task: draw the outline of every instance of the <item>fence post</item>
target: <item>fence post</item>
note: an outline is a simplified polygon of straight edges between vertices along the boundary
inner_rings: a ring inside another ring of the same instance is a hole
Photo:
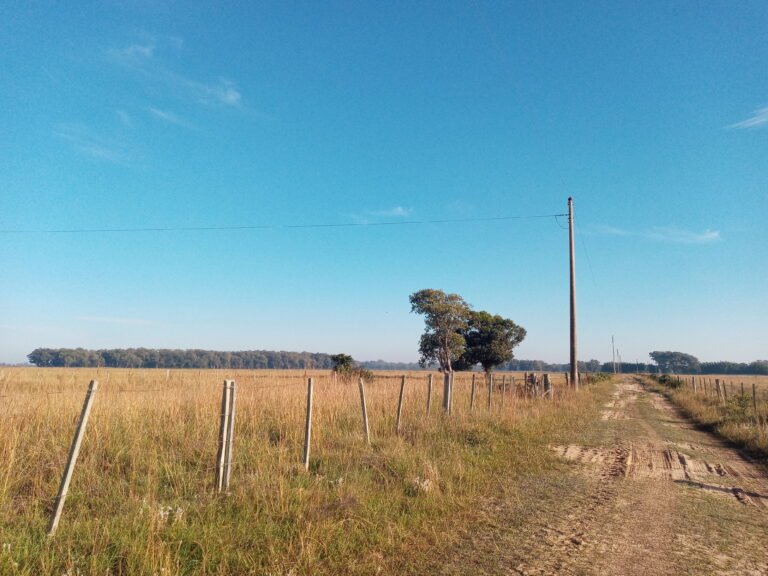
[[[313,392],[313,378],[308,378],[307,391],[307,402],[305,428],[305,437],[303,459],[303,463],[305,470],[308,470],[309,466],[311,435],[312,408]]]
[[[235,416],[236,384],[234,380],[230,380],[229,411],[229,423],[227,429],[227,436],[226,453],[224,479],[224,488],[227,492],[229,489],[232,464],[232,455],[234,434]]]
[[[744,389],[744,383],[743,380],[740,384],[741,392],[741,396],[743,400],[745,394]]]
[[[449,409],[450,382],[450,376],[449,372],[443,372],[443,409],[444,413],[448,413]]]
[[[550,379],[549,374],[544,374],[543,379],[544,396],[550,395],[550,399],[553,399],[553,397]]]
[[[470,406],[471,413],[474,409],[476,389],[476,375],[474,372],[472,375],[471,387]]]
[[[752,390],[753,406],[755,421],[757,424],[758,420],[757,397],[756,390],[756,384],[754,381],[752,384]]]
[[[492,399],[493,377],[493,373],[489,371],[488,376],[488,409],[490,412],[492,405]]]
[[[428,376],[428,383],[427,400],[426,413],[428,417],[430,414],[432,397],[433,385],[433,374],[430,373]]]
[[[406,377],[402,375],[401,380],[401,385],[400,390],[397,410],[396,425],[396,434],[399,435],[401,431],[401,421],[403,402],[404,396],[404,392]]]
[[[503,375],[502,380],[501,404],[502,409],[504,407],[506,391],[506,375]]]
[[[227,481],[229,464],[231,464],[231,449],[229,446],[232,437],[230,428],[232,424],[231,411],[233,407],[233,401],[232,397],[233,391],[232,381],[224,380],[223,384],[218,442],[215,476],[215,492],[220,493],[228,487]]]
[[[370,441],[369,426],[367,412],[366,399],[365,395],[364,382],[362,376],[358,380],[361,405],[363,427],[364,437],[367,444],[370,445]]]
[[[91,409],[94,395],[98,388],[98,381],[92,380],[89,385],[81,412],[80,418],[69,454],[64,473],[62,478],[57,496],[53,514],[47,532],[48,537],[52,537],[56,530],[61,516],[76,462],[78,457]]]

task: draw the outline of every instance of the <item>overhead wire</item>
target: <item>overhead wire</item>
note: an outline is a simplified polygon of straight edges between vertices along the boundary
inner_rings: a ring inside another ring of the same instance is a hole
[[[490,222],[518,220],[539,219],[558,218],[568,214],[539,214],[537,215],[522,215],[458,218],[372,222],[324,223],[284,224],[238,225],[214,226],[176,226],[154,227],[143,226],[137,227],[111,228],[29,229],[0,229],[0,234],[91,234],[114,233],[204,232],[271,230],[316,229],[408,226]]]

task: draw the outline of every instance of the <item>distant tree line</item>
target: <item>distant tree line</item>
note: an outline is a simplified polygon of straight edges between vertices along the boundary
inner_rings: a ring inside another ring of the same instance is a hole
[[[80,348],[38,348],[27,356],[30,363],[42,367],[99,367],[144,368],[285,369],[334,369],[333,355],[322,353],[271,351],[249,351],[229,352],[202,350],[150,349],[146,348],[91,350]],[[568,371],[569,364],[548,363],[543,361],[514,359],[496,368],[505,371],[560,372]],[[371,370],[413,371],[436,368],[432,366],[422,367],[418,362],[390,362],[382,360],[358,362],[361,367]],[[596,359],[580,363],[580,370],[593,372],[600,371],[601,365]],[[602,365],[604,371],[612,371],[610,363]]]
[[[759,360],[748,363],[738,363],[725,361],[711,362],[701,362],[695,357],[686,353],[671,351],[654,351],[649,354],[660,370],[665,373],[690,374],[715,374],[768,375],[768,360]]]
[[[271,351],[258,350],[229,352],[223,351],[137,348],[96,350],[59,348],[38,348],[27,356],[30,363],[43,367],[101,367],[134,368],[261,369],[331,369],[333,365],[330,355],[322,353]]]

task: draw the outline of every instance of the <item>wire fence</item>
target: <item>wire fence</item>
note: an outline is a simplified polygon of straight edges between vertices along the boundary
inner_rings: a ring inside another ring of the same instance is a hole
[[[134,483],[152,484],[158,499],[190,500],[212,492],[228,492],[229,480],[267,474],[285,474],[302,467],[316,476],[323,474],[323,463],[329,455],[354,455],[362,465],[375,455],[376,446],[394,441],[408,444],[429,441],[430,434],[455,422],[471,422],[473,418],[512,419],[546,405],[567,402],[572,393],[564,374],[498,373],[490,376],[480,373],[456,373],[450,378],[436,372],[378,373],[364,383],[325,371],[259,374],[236,370],[236,405],[232,399],[229,416],[223,412],[222,389],[225,371],[163,371],[54,370],[19,369],[0,373],[0,438],[0,477],[6,480],[0,499],[21,510],[42,505],[46,510],[67,498],[63,479],[57,497],[53,486],[74,467],[82,443],[83,453],[77,466],[94,484],[88,489],[97,493],[105,483],[127,494],[135,492]],[[88,386],[83,377],[99,375],[98,388],[88,392],[90,419],[84,418],[83,397]],[[222,450],[226,455],[226,472],[222,472]],[[307,395],[308,382],[314,390]]]

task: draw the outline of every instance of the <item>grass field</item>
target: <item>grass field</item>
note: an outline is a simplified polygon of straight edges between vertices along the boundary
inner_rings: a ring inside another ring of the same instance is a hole
[[[572,427],[581,425],[594,409],[589,390],[576,395],[565,388],[563,375],[555,375],[556,400],[522,398],[494,389],[489,411],[487,388],[478,381],[475,411],[469,412],[471,374],[457,374],[452,416],[441,414],[442,379],[435,375],[431,413],[427,417],[427,373],[407,373],[401,435],[395,435],[395,416],[401,375],[380,372],[366,387],[372,446],[364,443],[357,383],[335,382],[328,372],[266,371],[70,369],[4,368],[0,374],[0,574],[286,574],[406,572],[423,546],[436,546],[439,532],[459,520],[478,495],[492,491],[501,471],[531,472],[552,462],[545,445]],[[237,410],[231,495],[219,497],[212,495],[222,382],[226,377],[237,381]],[[59,531],[48,541],[44,535],[87,386],[92,378],[100,383]],[[315,379],[312,451],[309,472],[301,466],[307,375]]]

